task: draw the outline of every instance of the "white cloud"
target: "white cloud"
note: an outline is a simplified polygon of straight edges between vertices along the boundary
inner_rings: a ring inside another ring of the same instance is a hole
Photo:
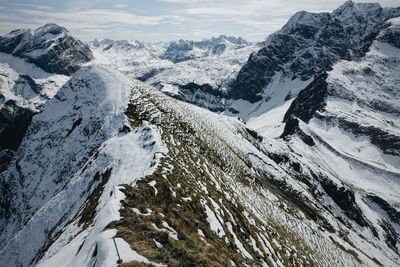
[[[214,0],[157,0],[157,2],[174,3],[184,4],[188,4],[204,2],[211,2]]]
[[[129,6],[126,4],[116,4],[114,5],[113,6],[113,7],[118,8],[125,8]]]
[[[133,1],[121,0],[68,0],[65,9],[57,8],[56,1],[51,2],[51,6],[31,4],[28,0],[21,0],[17,3],[9,2],[9,6],[0,6],[0,31],[4,31],[31,25],[33,27],[49,22],[55,22],[69,29],[80,38],[85,39],[96,34],[107,34],[124,38],[131,33],[142,37],[142,41],[151,38],[167,39],[177,36],[188,38],[200,36],[207,37],[211,34],[216,32],[247,37],[253,39],[263,39],[269,34],[281,28],[294,13],[301,10],[316,12],[331,11],[342,4],[345,0],[332,0],[328,1],[314,0],[137,0]],[[398,0],[379,0],[383,6],[399,6]],[[374,2],[377,0],[360,0],[364,2]]]
[[[61,12],[50,12],[34,10],[23,9],[18,11],[24,14],[38,17],[50,19],[57,22],[62,23],[68,22],[75,23],[82,23],[92,25],[104,25],[112,23],[119,23],[127,25],[156,25],[162,23],[160,22],[170,16],[141,16],[122,11],[110,10],[97,9],[80,11],[72,11],[60,13]]]
[[[241,11],[236,9],[232,9],[220,7],[209,7],[204,8],[189,8],[182,11],[186,14],[193,15],[208,15],[206,16],[213,15],[242,15],[242,13]]]
[[[32,23],[28,23],[10,22],[0,22],[0,34],[6,34],[15,29],[23,29],[36,28],[40,26],[41,24]]]
[[[13,6],[24,8],[31,8],[41,10],[49,10],[53,8],[50,6],[36,4],[22,3],[12,3]]]

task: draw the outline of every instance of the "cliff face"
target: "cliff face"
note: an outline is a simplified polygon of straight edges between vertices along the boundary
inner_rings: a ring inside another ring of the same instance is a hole
[[[396,204],[400,201],[394,193],[398,188],[391,185],[397,174],[368,163],[352,160],[341,164],[352,170],[347,172],[333,171],[335,162],[344,158],[326,150],[323,142],[305,128],[301,121],[297,124],[300,128],[281,140],[260,135],[236,119],[217,114],[164,95],[154,88],[105,67],[94,65],[80,69],[33,120],[12,164],[0,177],[1,187],[1,239],[5,246],[0,255],[1,260],[17,265],[62,266],[86,266],[115,264],[120,256],[124,262],[182,265],[192,264],[245,265],[262,266],[266,263],[282,266],[297,266],[303,264],[380,265],[400,262],[395,250],[398,245],[397,239]],[[300,130],[314,140],[313,144],[305,144],[298,134]],[[380,183],[379,188],[372,189],[376,183]],[[114,239],[120,255],[115,250]]]
[[[331,14],[297,13],[282,30],[268,38],[266,47],[251,56],[262,65],[248,64],[266,80],[254,78],[256,82],[271,80],[262,93],[241,91],[240,99],[229,99],[230,92],[223,86],[215,88],[231,70],[235,73],[247,48],[223,52],[219,46],[214,55],[178,63],[162,60],[144,43],[107,40],[93,43],[97,63],[81,68],[70,77],[48,73],[33,64],[9,54],[0,53],[0,146],[10,145],[0,153],[0,220],[0,267],[4,263],[13,266],[114,266],[122,261],[124,266],[149,264],[162,266],[398,266],[400,243],[400,90],[400,22],[397,9],[382,9],[379,5],[348,2]],[[29,31],[15,31],[3,47],[10,50],[16,43],[23,44]],[[64,31],[45,25],[43,40],[54,40],[54,36],[64,36]],[[211,112],[196,105],[220,112],[232,108],[229,112],[248,115],[248,121]],[[12,50],[26,51],[22,45]],[[259,97],[264,101],[252,105]],[[147,84],[131,77],[140,77]],[[261,60],[264,52],[270,55]],[[197,73],[208,73],[203,78]]]
[[[35,64],[47,72],[66,75],[70,75],[77,71],[83,64],[93,59],[93,57],[89,47],[73,37],[70,34],[66,29],[55,24],[47,24],[33,31],[29,30],[16,30],[0,37],[0,52],[11,54],[14,56],[26,59],[27,61]]]
[[[303,11],[296,13],[282,29],[268,37],[264,48],[251,55],[248,61],[241,69],[235,81],[231,84],[230,97],[237,99],[244,99],[254,103],[270,93],[265,90],[278,73],[285,78],[293,80],[298,79],[304,81],[308,80],[321,72],[328,69],[339,60],[354,60],[364,55],[368,50],[372,42],[387,20],[400,15],[400,8],[392,9],[383,8],[378,4],[363,4],[349,1],[331,13],[316,14]]]

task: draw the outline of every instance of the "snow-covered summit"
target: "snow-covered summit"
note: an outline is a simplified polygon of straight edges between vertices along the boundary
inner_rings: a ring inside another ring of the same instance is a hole
[[[128,265],[187,266],[398,266],[400,243],[400,100],[400,37],[400,17],[393,17],[397,9],[381,9],[374,5],[361,5],[348,2],[333,14],[298,12],[281,30],[268,38],[263,48],[249,57],[261,64],[247,65],[248,86],[260,85],[269,74],[270,81],[260,93],[243,95],[238,99],[231,99],[229,84],[251,52],[259,47],[251,46],[235,49],[228,37],[214,38],[214,42],[233,48],[177,63],[159,58],[161,46],[131,41],[96,40],[90,44],[95,56],[95,64],[79,69],[60,90],[42,85],[70,77],[54,77],[11,55],[0,53],[2,78],[0,101],[34,107],[41,102],[44,110],[35,116],[9,168],[0,174],[0,264],[4,262],[11,266],[70,267],[115,266],[119,259]],[[45,42],[65,33],[62,28],[50,25],[38,31],[37,38]],[[247,118],[247,122],[203,109],[198,106]],[[176,42],[188,49],[204,51],[188,42]],[[12,112],[3,106],[0,113],[1,120]],[[258,97],[262,100],[253,104],[248,97]],[[25,36],[23,31],[15,31],[15,36]],[[168,95],[196,104],[185,103]],[[210,48],[206,41],[204,52]],[[139,78],[149,84],[132,79]]]
[[[55,73],[59,74],[70,75],[76,71],[84,64],[93,58],[92,54],[88,46],[71,36],[69,32],[64,28],[54,23],[50,23],[33,30],[17,30],[0,37],[0,51],[15,56],[26,59],[28,62],[33,63],[50,73]]]
[[[222,43],[222,42],[235,44],[238,45],[248,45],[252,43],[248,41],[247,41],[241,37],[237,37],[224,35],[220,35],[220,36],[211,38],[211,42],[218,43]]]
[[[0,199],[1,204],[0,239],[4,245],[0,251],[0,260],[14,266],[28,266],[49,243],[49,235],[55,234],[70,220],[101,181],[99,174],[112,170],[115,175],[115,184],[112,186],[113,176],[109,177],[107,197],[120,183],[127,183],[135,175],[122,172],[128,166],[122,162],[126,156],[131,167],[137,157],[139,169],[143,167],[141,174],[150,169],[150,161],[154,161],[154,153],[159,147],[154,145],[144,148],[135,144],[136,139],[141,140],[142,133],[131,133],[125,115],[131,91],[132,83],[125,75],[101,66],[91,65],[82,68],[62,87],[54,98],[48,101],[43,111],[34,118],[26,136],[10,168],[1,175],[0,181],[3,192]],[[108,221],[114,220],[112,215],[100,221],[100,232]],[[140,142],[144,145],[152,141],[147,129],[147,139]],[[119,202],[114,197],[105,201],[113,200],[112,206]],[[145,158],[149,160],[149,165],[142,164]],[[99,239],[97,231],[94,236]],[[4,192],[8,187],[9,193]]]
[[[92,49],[97,62],[115,67],[124,73],[155,86],[166,93],[193,103],[215,110],[223,108],[223,101],[220,97],[223,93],[227,83],[235,77],[240,68],[247,59],[249,54],[259,48],[259,44],[251,44],[243,39],[223,35],[199,42],[181,40],[170,43],[143,43],[135,41],[115,41],[107,39],[90,43]],[[190,56],[186,60],[175,63],[165,58],[166,53],[172,52],[172,47],[176,48],[174,55]],[[207,93],[207,88],[212,88]]]
[[[308,158],[301,156],[309,151],[296,139],[290,143],[260,136],[235,118],[226,117],[168,97],[146,84],[130,80],[124,75],[105,66],[87,66],[78,71],[36,117],[10,169],[1,176],[2,187],[10,189],[1,198],[2,215],[1,240],[5,245],[0,252],[0,259],[13,265],[64,266],[115,266],[119,256],[125,262],[165,265],[173,262],[179,266],[195,261],[205,266],[212,262],[235,265],[263,266],[267,261],[278,266],[305,265],[310,262],[323,265],[365,266],[394,265],[399,262],[398,256],[385,241],[386,230],[394,225],[379,205],[396,215],[391,208],[392,203],[398,201],[398,186],[385,181],[377,190],[366,192],[363,188],[370,190],[373,183],[357,188],[349,186],[346,179],[360,179],[356,185],[362,184],[364,173],[371,181],[379,176],[369,169],[361,170],[357,163],[351,162],[349,173],[335,173],[329,168],[333,165],[324,158]],[[389,190],[390,198],[373,198],[383,188]]]
[[[400,15],[400,8],[383,8],[378,4],[362,4],[349,1],[331,13],[322,13],[318,14],[302,11],[295,14],[282,29],[269,36],[264,47],[257,53],[252,54],[248,61],[242,68],[231,87],[230,96],[235,99],[244,99],[254,103],[263,99],[267,102],[279,88],[274,88],[273,84],[278,79],[296,80],[307,81],[322,71],[328,69],[336,62],[341,59],[351,60],[361,57],[366,53],[374,38],[386,21]],[[286,92],[286,94],[296,95],[298,91]],[[276,102],[284,102],[284,97]]]
[[[354,1],[348,0],[350,1],[347,1],[331,13],[334,17],[335,16],[343,21],[352,22],[357,19],[364,18],[370,18],[377,15],[378,12],[379,14],[383,10],[379,3],[355,3]]]
[[[226,50],[239,49],[251,45],[251,43],[247,41],[240,37],[236,38],[236,37],[221,35],[218,37],[214,37],[210,39],[206,39],[202,41],[194,41],[182,40],[171,42],[169,46],[162,57],[169,60],[176,63],[203,57],[210,55],[218,55],[223,54]]]

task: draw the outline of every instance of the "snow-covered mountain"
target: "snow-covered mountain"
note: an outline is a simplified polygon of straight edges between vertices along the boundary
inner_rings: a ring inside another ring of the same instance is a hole
[[[396,252],[399,240],[399,202],[400,154],[399,93],[400,51],[399,47],[400,35],[400,19],[396,18],[388,21],[372,43],[367,53],[357,61],[342,60],[332,66],[331,70],[318,76],[294,99],[269,112],[250,120],[247,125],[266,137],[282,137],[296,151],[301,151],[301,156],[313,162],[318,162],[318,167],[329,172],[341,183],[355,192],[353,199],[359,206],[359,212],[341,202],[346,198],[343,194],[325,189],[324,181],[321,185],[327,194],[331,196],[348,216],[362,226],[370,224],[371,229],[375,228],[374,235],[379,236]],[[375,206],[380,217],[364,210],[365,205]],[[382,227],[371,226],[370,222],[374,222]],[[340,189],[344,192],[349,189]]]
[[[133,41],[95,41],[89,44],[95,59],[87,66],[82,67],[71,77],[46,73],[38,67],[12,55],[0,54],[2,77],[1,92],[7,101],[37,111],[18,149],[6,158],[11,161],[0,176],[0,266],[189,266],[398,266],[400,262],[400,21],[399,9],[383,9],[378,5],[347,2],[332,13],[314,14],[302,12],[295,14],[285,26],[262,43],[205,55],[177,63],[160,58],[169,48],[163,44],[151,45]],[[236,87],[245,76],[250,78],[241,90]],[[3,106],[1,116],[10,114]],[[214,113],[208,109],[229,115]]]
[[[145,44],[138,41],[115,40],[105,39],[101,41],[96,40],[90,43],[91,50],[93,51],[95,61],[100,64],[112,66],[122,72],[139,79],[144,80],[174,65],[171,61],[161,59],[161,56],[166,49],[163,44],[155,45],[157,44]]]
[[[365,55],[376,36],[388,20],[400,15],[400,8],[383,8],[378,4],[365,4],[348,1],[331,13],[313,13],[302,11],[295,14],[282,29],[271,35],[263,42],[251,45],[242,39],[223,36],[199,42],[181,40],[170,44],[162,57],[159,53],[156,59],[131,53],[138,61],[122,55],[127,61],[142,62],[147,57],[146,63],[132,65],[126,64],[123,69],[141,73],[134,76],[175,97],[200,106],[232,116],[238,116],[247,120],[262,114],[294,97],[312,81],[315,76],[328,69],[339,60],[355,60]],[[222,44],[225,48],[222,53],[213,53],[214,48]],[[166,58],[178,63],[172,64],[158,59]],[[119,56],[107,56],[111,63]]]
[[[114,67],[127,74],[156,87],[165,93],[175,97],[215,111],[225,110],[225,93],[227,85],[234,79],[242,66],[247,60],[250,53],[260,48],[260,44],[252,44],[240,38],[230,37],[222,35],[219,37],[215,37],[199,42],[181,40],[177,42],[153,44],[146,44],[135,41],[115,41],[107,39],[100,41],[94,41],[90,43],[96,62]],[[174,57],[180,57],[180,60],[175,60]]]
[[[17,149],[31,121],[33,115],[39,112],[46,101],[52,98],[63,84],[68,80],[68,76],[76,71],[85,63],[92,59],[92,54],[88,46],[71,36],[66,29],[54,24],[47,24],[33,31],[29,30],[16,30],[0,37],[0,137],[0,172],[4,170]]]
[[[282,29],[269,36],[265,43],[265,47],[252,54],[247,62],[240,71],[229,91],[230,97],[234,99],[244,99],[252,103],[261,101],[269,110],[272,104],[277,105],[294,96],[302,89],[309,84],[316,75],[325,70],[329,69],[332,65],[340,60],[355,60],[365,55],[374,39],[388,19],[400,16],[400,8],[383,8],[378,4],[355,3],[348,1],[331,13],[311,13],[304,11],[296,13]]]
[[[211,55],[219,55],[223,54],[226,50],[239,49],[250,45],[251,43],[247,41],[240,37],[236,38],[236,37],[221,35],[219,37],[215,37],[201,41],[194,41],[182,40],[171,42],[164,54],[163,58],[170,60],[175,63],[200,58]]]
[[[0,252],[1,260],[12,265],[65,266],[113,266],[118,259],[113,240],[113,236],[122,260],[175,266],[220,264],[261,266],[267,264],[282,266],[303,264],[376,265],[396,265],[400,259],[395,249],[385,242],[385,227],[391,227],[392,223],[380,224],[389,220],[380,203],[389,211],[396,212],[389,203],[398,202],[397,189],[386,182],[380,184],[392,197],[381,196],[374,202],[372,193],[366,194],[344,184],[336,174],[320,166],[325,161],[303,157],[298,153],[306,151],[300,143],[288,144],[284,141],[261,137],[234,118],[225,117],[173,99],[144,84],[104,67],[93,65],[79,70],[34,119],[12,165],[2,176],[1,219],[1,241],[5,245]]]
[[[53,97],[61,86],[68,80],[68,77],[63,75],[50,74],[37,67],[35,64],[28,63],[22,59],[4,53],[0,53],[0,163],[0,172],[4,170],[14,154],[22,140],[34,114],[38,113],[41,109],[45,102]]]
[[[55,24],[47,24],[34,30],[16,30],[0,37],[0,52],[11,54],[14,56],[26,59],[28,62],[33,63],[50,73],[54,73],[66,75],[71,75],[85,63],[92,59],[92,55],[89,47],[73,37],[70,34],[66,29]]]

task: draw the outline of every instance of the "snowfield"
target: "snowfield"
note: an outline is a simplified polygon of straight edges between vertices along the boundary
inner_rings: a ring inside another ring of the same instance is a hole
[[[95,40],[90,44],[94,57],[91,62],[79,63],[73,76],[52,74],[10,53],[0,53],[0,135],[10,129],[21,134],[22,143],[0,150],[0,217],[0,266],[79,267],[115,267],[120,263],[170,266],[400,266],[400,41],[400,8],[383,9],[377,4],[361,4],[348,1],[332,13],[297,12],[285,26],[262,43],[251,44],[240,38],[222,36],[198,42],[180,40],[172,43],[147,44],[134,41]],[[65,38],[85,51],[87,46],[73,40],[65,29],[55,24],[48,24],[35,31],[15,31],[0,38],[0,49],[12,43],[19,34],[27,34],[22,44],[28,44],[33,50],[27,52],[30,59],[40,58],[59,44],[56,38]],[[24,136],[17,119],[28,117],[21,125],[28,128]],[[8,168],[3,164],[4,150],[8,153]]]
[[[11,201],[19,211],[8,218],[2,218],[1,240],[6,244],[0,253],[4,262],[27,265],[34,259],[49,240],[49,236],[58,232],[68,221],[72,220],[90,194],[100,182],[98,176],[111,170],[108,181],[103,191],[103,198],[99,198],[98,215],[94,228],[86,231],[88,240],[84,249],[93,251],[99,238],[105,242],[112,242],[111,238],[103,238],[100,234],[108,223],[118,218],[119,201],[123,197],[116,188],[121,183],[132,183],[139,177],[149,172],[157,159],[156,152],[161,152],[162,148],[156,131],[149,126],[125,134],[129,129],[124,113],[129,99],[132,82],[116,71],[111,71],[103,67],[94,65],[83,68],[68,81],[53,99],[49,101],[44,109],[33,121],[26,138],[19,149],[20,153],[15,159],[14,163],[4,175],[1,183],[14,189]],[[76,265],[93,265],[78,257]],[[73,235],[78,233],[71,230],[66,231]],[[65,262],[65,257],[62,261],[69,266],[74,263]],[[149,143],[154,145],[147,147],[142,147]],[[111,192],[117,195],[110,197]],[[104,263],[110,260],[105,257]],[[137,170],[133,174],[131,168]],[[82,229],[73,226],[79,231]],[[100,262],[98,266],[104,266]],[[133,166],[136,161],[137,167]]]
[[[38,112],[43,104],[49,99],[53,98],[61,86],[70,78],[64,75],[50,74],[44,71],[35,65],[27,62],[24,60],[5,53],[0,53],[0,71],[1,75],[0,94],[4,96],[3,103],[9,100],[14,100],[19,106],[28,108],[36,112]],[[27,76],[34,80],[35,86],[31,86],[28,82],[24,82],[23,78]]]

